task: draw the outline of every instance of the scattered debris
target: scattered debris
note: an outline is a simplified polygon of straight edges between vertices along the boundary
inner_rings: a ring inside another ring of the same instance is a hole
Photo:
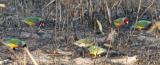
[[[20,37],[27,38],[29,38],[31,35],[31,33],[25,32],[21,32],[21,33]]]
[[[125,65],[137,65],[135,63],[139,60],[135,58],[137,58],[137,56],[130,57],[126,56],[121,58],[115,59],[111,59],[111,62],[124,64]]]
[[[126,56],[126,54],[122,52],[118,51],[111,50],[108,55],[109,55],[110,58],[121,56]]]
[[[49,55],[56,55],[54,56],[59,55],[67,56],[72,55],[72,52],[66,51],[60,50],[62,49],[58,49],[56,50],[51,54]]]
[[[107,37],[99,37],[101,38],[97,38],[94,40],[98,43],[99,42],[100,43],[105,42],[106,38]]]
[[[33,51],[31,52],[35,60],[41,63],[53,63],[53,61],[51,57],[49,56],[47,56],[49,55],[40,50],[35,50],[37,51]]]
[[[10,58],[7,58],[7,59],[0,61],[0,64],[3,65],[7,65],[13,62],[14,61]]]
[[[32,37],[36,39],[40,38],[41,37],[37,34],[32,34]]]
[[[115,42],[113,41],[115,41],[115,37],[116,37],[118,33],[113,29],[111,29],[111,31],[108,36],[107,41]]]
[[[142,36],[138,36],[137,38],[138,40],[143,41],[143,40],[152,42],[157,41],[160,39],[158,38],[152,37]]]
[[[48,39],[52,38],[52,35],[48,33],[44,33],[42,36],[42,39]]]
[[[54,55],[53,62],[55,63],[59,63],[61,65],[63,64],[66,65],[71,63],[71,57],[67,56],[57,56],[59,57],[55,56]]]
[[[106,43],[103,45],[109,48],[109,49],[113,47],[112,44],[115,40],[115,38],[118,34],[115,30],[111,28],[111,32],[109,34],[107,38],[107,43]]]
[[[94,62],[89,58],[84,58],[80,57],[78,58],[77,58],[73,60],[75,63],[75,65],[92,65]]]
[[[112,48],[113,46],[109,44],[104,44],[105,47],[110,48],[108,47]]]

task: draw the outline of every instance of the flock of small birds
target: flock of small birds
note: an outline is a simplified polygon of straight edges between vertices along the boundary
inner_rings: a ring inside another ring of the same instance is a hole
[[[74,44],[80,47],[88,47],[88,49],[90,53],[91,54],[95,56],[102,54],[104,52],[106,52],[106,49],[104,49],[95,45],[93,45],[91,41],[87,39],[81,39],[79,40]],[[30,17],[26,18],[23,20],[28,26],[37,30],[42,30],[45,26],[47,22],[43,19],[39,17]],[[17,48],[22,48],[27,47],[27,44],[23,41],[17,38],[9,38],[5,39],[1,39],[1,43],[10,48],[14,50],[19,49]],[[132,28],[134,28],[138,30],[142,30],[149,27],[150,25],[151,27],[152,29],[153,27],[153,25],[151,26],[151,24],[153,24],[151,21],[145,20],[141,20],[137,21],[137,24],[135,25],[130,26],[129,29]],[[128,18],[126,17],[122,17],[124,18],[119,18],[113,21],[112,24],[115,28],[120,29],[124,27],[122,26],[126,26],[130,23]],[[154,31],[153,29],[151,30],[148,31],[150,32]],[[155,29],[157,28],[155,27],[153,28]]]
[[[27,44],[23,41],[17,38],[15,38],[9,37],[11,38],[1,39],[1,43],[10,48],[14,50],[19,49],[17,48],[22,48],[27,47]],[[42,29],[39,27],[43,27],[45,24],[44,20],[42,18],[38,17],[29,17],[25,19],[24,18],[24,23],[28,24],[30,26],[28,27],[39,29],[37,30],[41,30]]]
[[[140,20],[135,23],[131,23],[129,20],[129,18],[125,17],[120,18],[116,19],[111,23],[113,28],[110,28],[114,30],[113,31],[111,30],[110,34],[108,36],[107,40],[111,40],[109,41],[113,42],[113,37],[116,32],[115,30],[123,30],[123,31],[127,29],[129,30],[133,30],[135,29],[137,31],[148,30],[145,32],[149,33],[153,33],[155,31],[160,29],[159,27],[160,22],[156,21],[158,22],[153,23],[152,21],[146,20]],[[76,45],[83,48],[87,48],[89,52],[89,54],[95,56],[93,57],[101,56],[102,54],[107,52],[107,49],[104,48],[97,45],[94,45],[97,43],[93,42],[93,38],[89,37],[88,38],[80,39],[74,43]],[[98,29],[101,30],[102,34],[103,33],[101,29],[101,28]],[[106,45],[109,47],[112,45]],[[98,24],[98,22],[96,23],[100,26],[102,26]]]
[[[160,22],[158,22],[158,21],[154,23],[148,20],[140,20],[133,24],[133,23],[131,23],[127,17],[124,17],[116,19],[112,22],[112,27],[116,29],[124,29],[122,28],[129,29],[135,29],[140,31],[143,30],[148,29],[148,31],[146,32],[151,33],[157,29],[160,29]],[[88,49],[90,55],[93,55],[94,57],[99,56],[104,53],[107,52],[107,49],[105,49],[99,46],[95,45],[95,43],[90,39],[92,38],[87,38],[83,39],[80,39],[73,43],[74,44],[79,47],[83,47]],[[15,51],[22,48],[28,48],[28,46],[26,42],[18,38],[3,38],[5,39],[1,39],[0,42],[7,47]],[[46,26],[47,22],[46,20],[40,17],[33,16],[35,17],[28,17],[23,20],[23,22],[33,29],[32,31],[37,30],[41,31]],[[35,65],[37,64],[34,60],[32,61],[36,64]],[[128,24],[132,24],[133,25],[130,25]],[[99,25],[101,24],[99,23],[98,23]],[[33,59],[32,57],[31,59]]]

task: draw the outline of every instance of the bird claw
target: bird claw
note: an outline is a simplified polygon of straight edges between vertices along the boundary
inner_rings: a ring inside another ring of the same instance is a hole
[[[20,49],[18,48],[13,48],[14,51],[20,51]]]

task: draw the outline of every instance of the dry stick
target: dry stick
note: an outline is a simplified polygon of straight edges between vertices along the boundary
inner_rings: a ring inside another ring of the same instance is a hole
[[[80,13],[80,21],[83,25],[83,7],[82,0],[80,0],[80,10],[81,8]]]
[[[24,49],[27,53],[31,59],[33,61],[34,65],[38,65],[36,61],[35,61],[33,57],[27,48],[24,48]],[[31,43],[34,39],[35,40],[35,38],[33,36],[33,35],[35,31],[33,28],[33,27],[30,26],[31,30],[31,35],[33,39],[32,40],[32,41],[30,39],[29,43]]]
[[[155,0],[152,0],[152,2],[145,10],[139,17],[140,19],[142,17],[145,12],[146,14],[146,12],[153,4]]]
[[[137,13],[136,22],[134,25],[135,26],[137,25],[137,23],[139,16],[138,15],[140,11],[142,3],[142,0],[140,0],[140,1]],[[135,31],[135,27],[134,28],[134,29],[131,34],[132,35],[133,35],[133,31]]]
[[[109,47],[107,51],[106,57],[108,57],[109,52],[112,44],[112,42],[113,41],[109,40]]]
[[[108,6],[108,2],[106,1],[107,12],[108,14],[109,22],[111,25],[112,20],[111,22],[111,14],[110,10]]]
[[[87,4],[88,3],[89,14],[89,18],[90,22],[88,22],[89,25],[88,26],[92,28],[93,28],[94,34],[95,32],[95,27],[93,19],[93,9],[92,0],[88,0]],[[92,27],[92,25],[93,25],[93,26]],[[91,35],[91,34],[90,33],[90,35]]]
[[[88,0],[88,2],[89,14],[91,22],[93,22],[92,11],[93,11],[92,4],[91,0]]]
[[[26,63],[26,54],[27,53],[23,52],[24,57],[23,60],[23,65],[26,65],[27,61]]]
[[[83,26],[84,24],[84,9],[83,4],[83,0],[80,0],[80,9],[81,7],[80,14],[80,21],[82,24],[82,28],[83,30],[81,31],[85,32],[83,34],[85,38],[86,35],[85,30],[85,26]]]
[[[51,4],[57,0],[53,0],[51,1],[45,6],[44,7],[43,9],[42,7],[42,10],[50,5]]]
[[[35,31],[32,26],[30,26],[31,30],[31,37],[33,41],[34,36],[32,35],[36,32]],[[29,43],[31,42],[30,40]]]
[[[94,23],[95,21],[94,22],[95,18],[94,20],[95,16],[93,13],[93,9],[92,0],[89,0],[88,5],[89,3],[88,7],[89,5],[89,14],[91,22],[90,26],[91,25],[94,24],[93,25],[94,34],[96,31],[96,24]],[[96,37],[93,38],[95,38],[94,41],[95,42]],[[95,36],[95,34],[93,35]],[[92,22],[93,22],[93,23],[92,24]],[[92,27],[93,26],[91,26],[91,27]]]
[[[25,47],[24,50],[26,51],[28,55],[31,59],[33,61],[34,65],[38,65],[38,64],[35,60],[32,55],[29,51],[28,48]]]
[[[116,5],[120,5],[118,4],[122,1],[116,1],[111,8],[111,11]]]
[[[61,8],[61,0],[59,0],[57,3],[57,8],[59,9],[57,9],[59,13],[56,14],[60,16],[58,17],[57,21],[59,21],[58,26],[58,30],[61,31],[61,26],[60,28],[61,24],[59,23],[62,23],[62,17],[61,13],[62,15]]]
[[[83,16],[84,18],[83,7],[83,0],[80,0],[80,9],[81,7],[80,14],[80,19],[81,25],[85,24],[84,23],[84,19]],[[84,32],[83,34],[85,37],[85,27],[83,26],[82,25],[83,31]],[[82,54],[84,58],[85,52],[82,53]],[[83,46],[82,49],[84,50]]]
[[[54,35],[53,38],[54,42],[52,43],[56,43],[57,39],[56,41],[57,33],[57,25],[58,27],[57,21],[55,22],[55,26],[53,32],[54,32],[53,35]],[[56,21],[57,19],[58,21],[58,0],[56,0]],[[54,46],[54,45],[53,44],[53,46]]]
[[[120,0],[120,1],[117,6],[121,6],[120,5],[122,2],[122,0]],[[116,9],[118,12],[118,7]]]
[[[108,13],[107,11],[108,15],[108,16],[110,24],[111,24],[112,20],[111,22],[111,15],[110,10],[108,6],[108,2],[106,0],[106,5],[107,9]],[[108,56],[108,53],[110,49],[110,46],[109,46],[106,57]],[[111,41],[108,42],[111,44]]]
[[[93,1],[89,0],[89,15],[91,18],[89,19],[93,20],[92,13],[93,15],[93,9],[92,2]],[[93,22],[93,21],[92,20],[92,22]]]

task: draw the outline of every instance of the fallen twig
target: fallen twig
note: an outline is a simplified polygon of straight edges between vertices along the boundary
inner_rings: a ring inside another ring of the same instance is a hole
[[[38,64],[35,60],[32,55],[29,51],[28,48],[24,48],[24,49],[27,53],[29,57],[30,57],[34,64],[34,65],[38,65]]]

